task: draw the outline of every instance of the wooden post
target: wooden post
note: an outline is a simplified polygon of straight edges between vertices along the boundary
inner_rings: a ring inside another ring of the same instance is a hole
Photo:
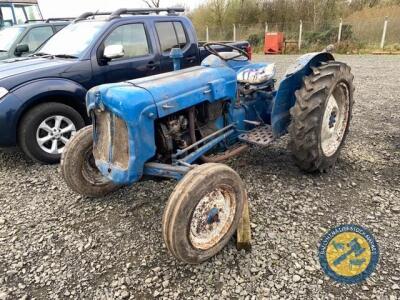
[[[209,42],[209,29],[207,25],[206,28],[206,42]]]
[[[247,251],[251,250],[251,229],[250,220],[249,207],[247,193],[246,193],[243,211],[242,217],[240,220],[237,230],[237,244],[236,246],[238,250],[242,250],[243,249]]]
[[[233,24],[233,40],[235,43],[236,39],[236,26],[237,25]]]
[[[268,24],[269,23],[265,22],[265,34],[268,33],[269,28],[268,30]]]
[[[298,48],[300,50],[301,50],[302,38],[302,34],[303,24],[302,20],[300,20],[299,33]]]
[[[383,49],[384,49],[385,42],[387,29],[388,21],[388,17],[386,16],[385,18],[383,30],[381,42],[380,46],[382,50]]]
[[[338,37],[338,42],[339,44],[341,40],[342,30],[343,21],[341,17],[340,20],[339,28]]]

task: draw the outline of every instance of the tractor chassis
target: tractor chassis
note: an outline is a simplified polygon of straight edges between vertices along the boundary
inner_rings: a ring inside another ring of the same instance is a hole
[[[180,180],[189,171],[195,167],[192,163],[208,152],[225,139],[237,133],[235,129],[236,124],[233,123],[211,134],[183,149],[180,149],[172,156],[173,160],[173,164],[167,164],[150,162],[145,164],[144,171],[144,175],[151,176],[155,176],[175,179]],[[196,147],[200,147],[193,151],[189,153],[189,151],[195,149]]]

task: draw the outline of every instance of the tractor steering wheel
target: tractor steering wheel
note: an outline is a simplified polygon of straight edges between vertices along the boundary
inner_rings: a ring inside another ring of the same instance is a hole
[[[246,60],[250,60],[249,54],[245,51],[244,50],[234,46],[226,44],[215,42],[210,42],[212,43],[207,43],[203,45],[204,49],[211,54],[215,55],[216,56],[225,61],[234,60],[237,58],[242,57],[242,56],[246,58]],[[229,48],[238,52],[239,52],[238,55],[227,58],[225,58],[215,49],[211,47],[213,46],[221,46]]]

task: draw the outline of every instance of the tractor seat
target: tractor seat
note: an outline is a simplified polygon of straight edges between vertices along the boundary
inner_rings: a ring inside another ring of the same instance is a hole
[[[241,83],[258,84],[266,82],[274,78],[276,73],[275,63],[259,63],[257,64],[251,64],[244,67],[239,70],[237,74],[237,81]]]

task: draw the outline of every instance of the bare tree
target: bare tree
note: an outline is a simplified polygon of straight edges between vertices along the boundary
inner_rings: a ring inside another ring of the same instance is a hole
[[[159,8],[160,6],[160,4],[161,0],[141,0],[150,8]]]

